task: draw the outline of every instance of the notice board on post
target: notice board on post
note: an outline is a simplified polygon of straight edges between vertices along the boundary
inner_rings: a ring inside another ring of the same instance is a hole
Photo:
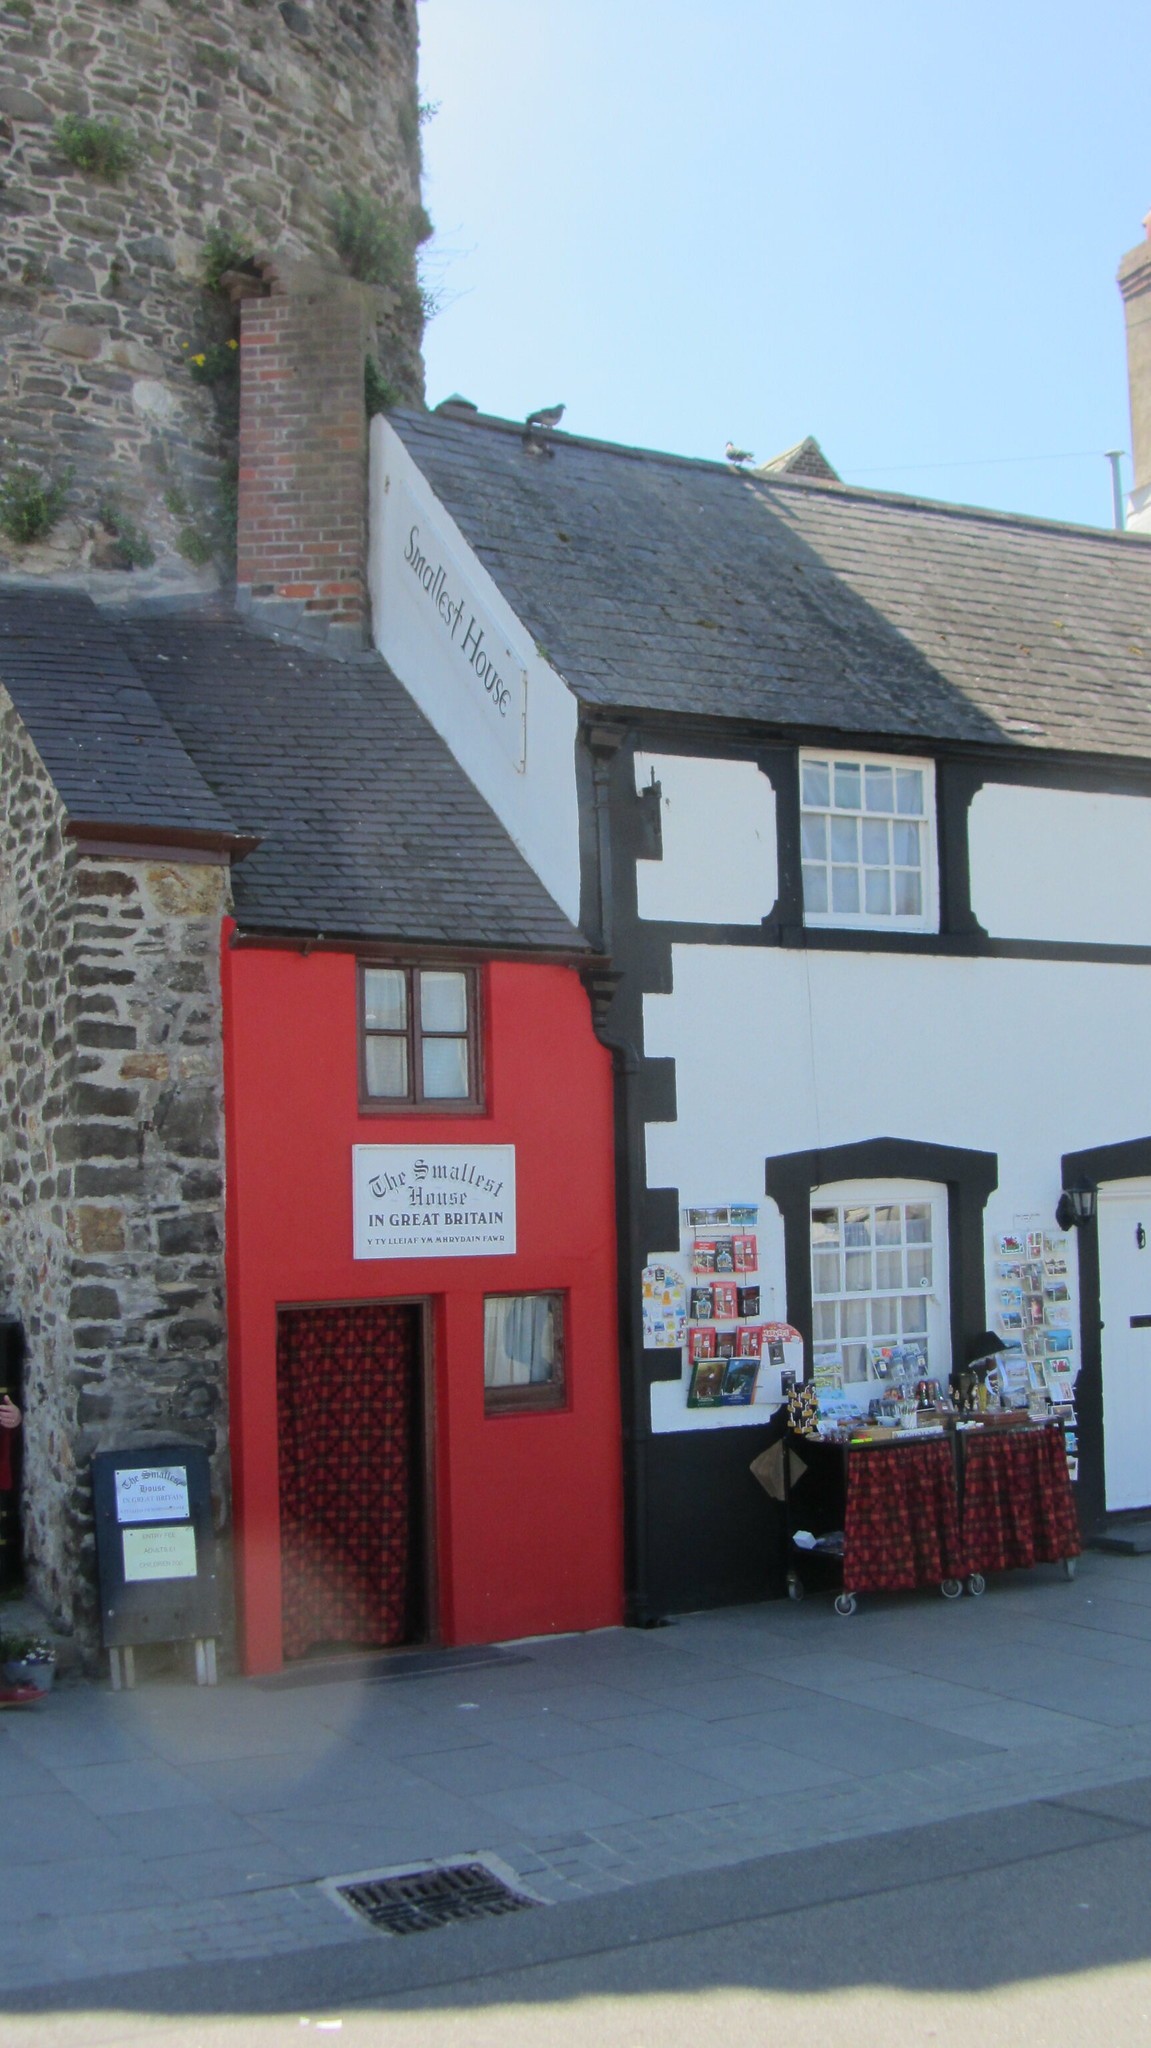
[[[92,1471],[103,1647],[114,1650],[147,1643],[212,1638],[220,1633],[221,1622],[208,1456],[201,1447],[184,1444],[94,1453]]]

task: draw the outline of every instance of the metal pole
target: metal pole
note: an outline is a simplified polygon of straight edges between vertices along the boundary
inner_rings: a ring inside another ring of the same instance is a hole
[[[1111,465],[1112,477],[1114,528],[1119,531],[1125,530],[1125,513],[1121,474],[1121,463],[1123,451],[1114,450],[1106,452],[1106,458]]]

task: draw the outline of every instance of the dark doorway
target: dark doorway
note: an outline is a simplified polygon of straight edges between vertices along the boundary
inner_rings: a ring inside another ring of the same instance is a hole
[[[422,1640],[428,1631],[426,1587],[422,1314],[418,1303],[302,1307],[279,1312],[277,1354],[283,1627],[284,1657],[299,1657],[312,1650],[387,1646]]]
[[[21,1585],[23,1560],[21,1506],[23,1463],[23,1429],[0,1432],[0,1591],[12,1591]],[[17,1318],[0,1315],[0,1394],[7,1393],[19,1409],[24,1409],[25,1341],[23,1326]]]

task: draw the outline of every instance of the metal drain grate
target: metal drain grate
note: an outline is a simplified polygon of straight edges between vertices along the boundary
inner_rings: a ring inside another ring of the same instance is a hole
[[[335,1887],[337,1896],[375,1927],[390,1934],[404,1935],[438,1928],[454,1922],[504,1915],[530,1907],[537,1902],[515,1891],[483,1863],[471,1862],[343,1883]]]

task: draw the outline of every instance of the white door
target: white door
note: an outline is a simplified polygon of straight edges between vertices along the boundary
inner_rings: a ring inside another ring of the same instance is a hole
[[[1105,1492],[1108,1513],[1151,1505],[1151,1181],[1123,1181],[1100,1187],[1097,1210],[1100,1266]]]

